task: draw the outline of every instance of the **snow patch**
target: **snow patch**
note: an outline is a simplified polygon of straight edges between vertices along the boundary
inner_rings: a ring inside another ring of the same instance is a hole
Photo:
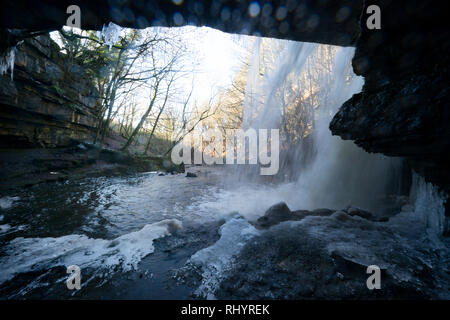
[[[8,196],[0,198],[0,208],[4,210],[9,209],[13,206],[16,201],[20,200],[20,198],[18,197],[11,197]]]
[[[234,261],[234,257],[240,252],[246,243],[260,233],[256,229],[240,216],[237,215],[230,218],[219,230],[220,239],[213,245],[197,252],[189,259],[188,263],[202,270],[202,283],[194,294],[209,299],[215,299],[214,293],[217,290],[224,272],[232,267]]]
[[[111,270],[117,266],[124,272],[137,269],[138,263],[146,256],[154,251],[153,241],[157,239],[168,235],[176,229],[180,229],[182,225],[180,221],[175,219],[170,219],[146,225],[140,230],[123,235],[112,240],[98,239],[93,239],[83,235],[71,235],[55,238],[26,238],[20,237],[13,240],[4,248],[5,255],[0,262],[0,284],[11,279],[17,274],[31,271],[42,270],[61,265],[65,266],[78,265],[81,269],[89,267],[96,269],[100,272]]]

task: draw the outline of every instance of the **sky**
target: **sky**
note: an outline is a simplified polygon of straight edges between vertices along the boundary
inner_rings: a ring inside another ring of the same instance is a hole
[[[243,61],[246,57],[245,42],[250,42],[250,37],[229,34],[213,29],[205,27],[183,27],[190,28],[195,32],[189,32],[186,40],[189,46],[192,47],[198,63],[197,71],[195,75],[195,83],[193,97],[199,101],[203,101],[207,100],[221,88],[225,88],[230,86],[233,79],[239,70]],[[187,86],[192,85],[188,82]]]
[[[216,95],[220,90],[230,87],[233,79],[241,67],[248,55],[247,48],[251,47],[253,37],[225,33],[208,27],[204,27],[184,26],[186,27],[172,28],[171,32],[177,32],[177,29],[181,33],[191,55],[190,59],[196,63],[195,72],[193,77],[187,77],[178,84],[185,92],[184,96],[188,96],[194,82],[194,88],[190,102],[191,106],[196,101],[200,103],[209,101],[211,97]],[[141,109],[145,109],[148,105],[149,96],[148,91],[142,93],[137,99]],[[58,44],[62,45],[57,32],[52,32],[51,36]]]

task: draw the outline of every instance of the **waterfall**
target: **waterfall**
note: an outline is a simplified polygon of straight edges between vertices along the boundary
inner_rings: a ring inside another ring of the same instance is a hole
[[[303,127],[306,134],[302,137],[294,136],[295,142],[291,141],[285,153],[281,155],[279,177],[285,183],[293,181],[285,178],[296,177],[290,187],[296,190],[287,197],[285,187],[281,197],[295,208],[309,209],[324,207],[339,209],[350,205],[359,207],[376,212],[380,212],[380,203],[389,191],[389,186],[394,184],[392,178],[397,177],[402,165],[401,159],[391,158],[378,154],[370,154],[358,147],[351,141],[344,141],[339,137],[332,136],[329,127],[330,121],[341,105],[354,94],[360,92],[364,81],[353,73],[351,66],[354,48],[341,48],[310,43],[288,42],[271,50],[271,42],[267,48],[267,43],[275,40],[264,39],[256,41],[248,76],[244,106],[243,128],[276,128],[283,129],[282,117],[288,109],[283,110],[282,106],[295,107],[303,104],[312,110],[310,116],[305,110],[304,119],[298,119],[292,127],[298,126],[303,121],[309,122]],[[260,179],[257,171],[248,166],[238,168],[240,180],[253,181]],[[327,51],[332,58],[327,61],[319,60]],[[271,53],[273,62],[269,64],[263,62]],[[314,85],[310,84],[314,77]]]

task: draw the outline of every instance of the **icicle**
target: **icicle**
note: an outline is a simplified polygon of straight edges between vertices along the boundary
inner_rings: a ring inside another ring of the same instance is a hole
[[[11,72],[11,80],[13,80],[13,75],[15,59],[16,46],[13,47],[9,48],[8,48],[4,54],[0,55],[0,74],[2,75],[6,74],[9,69]]]
[[[101,40],[102,40],[108,45],[110,49],[120,38],[122,28],[114,23],[110,22],[107,26],[105,25],[103,26],[102,31],[97,31],[97,37]]]
[[[447,196],[442,192],[440,192],[438,188],[430,183],[426,183],[422,177],[415,173],[413,174],[413,183],[410,197],[415,200],[415,212],[423,221],[427,229],[434,235],[442,235],[446,228],[445,223],[445,206],[444,206]]]

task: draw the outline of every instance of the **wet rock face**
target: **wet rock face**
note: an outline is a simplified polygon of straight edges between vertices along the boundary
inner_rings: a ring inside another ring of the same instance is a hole
[[[364,27],[356,46],[356,51],[352,62],[355,73],[364,76],[365,84],[361,93],[355,95],[343,105],[330,124],[331,132],[347,140],[354,140],[356,144],[369,152],[382,153],[389,156],[398,156],[405,157],[414,170],[431,182],[440,186],[448,192],[450,188],[450,172],[448,164],[450,159],[450,111],[448,107],[449,97],[449,43],[450,34],[445,24],[446,20],[442,4],[435,2],[411,1],[407,4],[391,1],[387,7],[390,10],[382,10],[382,30],[369,30]]]
[[[231,33],[252,34],[300,41],[319,42],[345,46],[354,44],[358,31],[358,21],[363,1],[344,0],[338,1],[315,1],[307,0],[285,1],[281,0],[267,1],[237,0],[207,1],[192,0],[176,1],[157,0],[151,1],[137,1],[133,0],[117,1],[104,0],[96,1],[75,1],[81,12],[81,28],[101,30],[103,25],[111,21],[124,27],[141,28],[152,26],[177,26],[188,25],[207,26]],[[5,3],[0,16],[0,28],[23,28],[35,30],[50,28],[57,29],[66,24],[67,17],[66,8],[74,3],[68,0],[54,1],[42,1],[30,3],[22,0]],[[33,14],[23,15],[24,2]]]
[[[450,158],[450,127],[448,123],[450,116],[450,111],[447,106],[449,91],[440,72],[434,72],[429,76],[423,75],[411,75],[411,79],[401,79],[397,81],[393,81],[373,92],[364,91],[354,96],[343,105],[330,124],[331,131],[345,139],[354,140],[356,144],[369,152],[383,153],[389,156],[399,156],[407,158],[412,168],[428,180],[449,190],[450,174],[448,165]]]
[[[279,223],[283,221],[294,220],[298,220],[302,218],[300,215],[293,214],[286,204],[283,201],[272,206],[266,211],[264,215],[257,220],[256,225],[261,228],[266,228],[274,225]]]
[[[301,210],[291,211],[285,202],[281,202],[272,206],[266,211],[264,215],[257,220],[254,224],[257,228],[261,228],[262,229],[271,227],[285,221],[297,221],[301,220],[307,216],[327,216],[332,214],[336,210],[326,209],[318,209],[311,211],[305,210]]]
[[[54,147],[68,146],[75,141],[86,141],[91,137],[96,120],[95,116],[97,101],[95,89],[87,79],[82,68],[65,60],[56,44],[47,36],[40,36],[33,39],[27,39],[17,47],[13,81],[8,73],[0,77],[0,148]]]
[[[418,299],[441,298],[447,295],[446,290],[440,291],[448,285],[449,279],[446,273],[449,267],[447,261],[448,254],[446,250],[436,250],[421,239],[403,235],[397,227],[378,222],[374,222],[355,216],[351,216],[340,211],[328,217],[308,217],[300,221],[281,223],[266,230],[248,242],[236,258],[234,265],[224,273],[216,291],[216,298],[221,299]],[[367,286],[368,273],[367,268],[371,265],[379,266],[381,273],[381,289],[369,290]],[[403,246],[407,244],[408,250]]]

